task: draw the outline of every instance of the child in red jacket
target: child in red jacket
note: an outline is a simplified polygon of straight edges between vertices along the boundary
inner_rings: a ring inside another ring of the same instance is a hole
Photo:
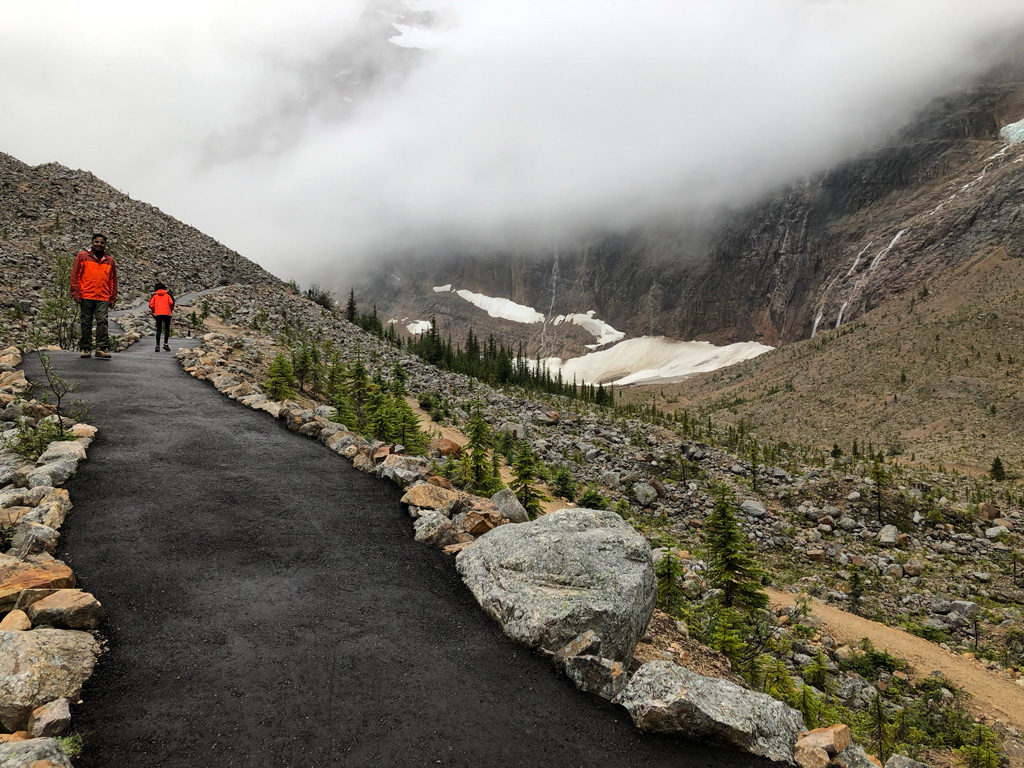
[[[163,351],[170,351],[169,342],[170,327],[174,304],[174,298],[162,282],[156,282],[155,287],[155,293],[151,298],[149,304],[156,321],[156,344],[155,351],[160,352],[161,329],[164,335]]]

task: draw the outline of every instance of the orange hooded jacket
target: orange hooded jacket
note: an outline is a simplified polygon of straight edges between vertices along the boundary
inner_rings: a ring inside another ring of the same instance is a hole
[[[173,311],[174,301],[173,297],[164,289],[159,289],[150,299],[149,304],[154,316],[171,316]]]
[[[101,258],[97,258],[91,248],[77,254],[71,270],[70,281],[72,297],[76,300],[85,299],[105,301],[114,305],[117,297],[117,276],[115,263],[109,253],[105,253]]]

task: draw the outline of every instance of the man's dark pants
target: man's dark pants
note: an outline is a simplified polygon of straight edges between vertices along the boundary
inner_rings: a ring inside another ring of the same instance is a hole
[[[87,299],[83,298],[80,303],[81,315],[81,333],[79,346],[82,351],[89,351],[93,350],[92,326],[95,319],[96,325],[96,347],[102,350],[109,351],[108,318],[108,301]]]

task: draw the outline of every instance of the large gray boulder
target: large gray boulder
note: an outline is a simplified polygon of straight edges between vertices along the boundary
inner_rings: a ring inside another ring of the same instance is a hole
[[[100,650],[96,640],[88,632],[54,629],[38,629],[24,632],[0,632],[0,725],[9,732],[24,729],[33,710],[58,698],[66,698],[73,702],[78,700],[82,686],[91,675]]]
[[[72,768],[72,763],[66,754],[61,748],[58,741],[53,738],[37,738],[19,742],[0,744],[0,768],[33,768],[38,764],[51,768]]]
[[[646,663],[637,671],[619,695],[617,701],[628,709],[637,727],[646,732],[682,734],[695,740],[710,741],[773,760],[792,763],[794,745],[799,733],[804,730],[803,717],[799,712],[766,694],[750,691],[726,680],[705,677],[668,661],[659,660]]]
[[[535,649],[554,654],[585,630],[592,629],[602,638],[602,657],[628,662],[653,613],[656,595],[653,567],[649,548],[645,540],[615,512],[575,508],[557,511],[530,522],[501,526],[486,533],[457,556],[456,565],[465,582],[485,612],[497,621],[509,637]]]

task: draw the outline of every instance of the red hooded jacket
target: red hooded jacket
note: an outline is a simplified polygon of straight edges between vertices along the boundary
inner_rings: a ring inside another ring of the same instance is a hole
[[[91,248],[78,253],[72,266],[70,277],[71,296],[76,300],[85,299],[106,301],[110,304],[115,304],[117,296],[117,275],[114,261],[108,252],[98,259]]]
[[[171,316],[173,311],[174,303],[173,297],[164,289],[159,289],[150,299],[149,304],[154,316]]]

